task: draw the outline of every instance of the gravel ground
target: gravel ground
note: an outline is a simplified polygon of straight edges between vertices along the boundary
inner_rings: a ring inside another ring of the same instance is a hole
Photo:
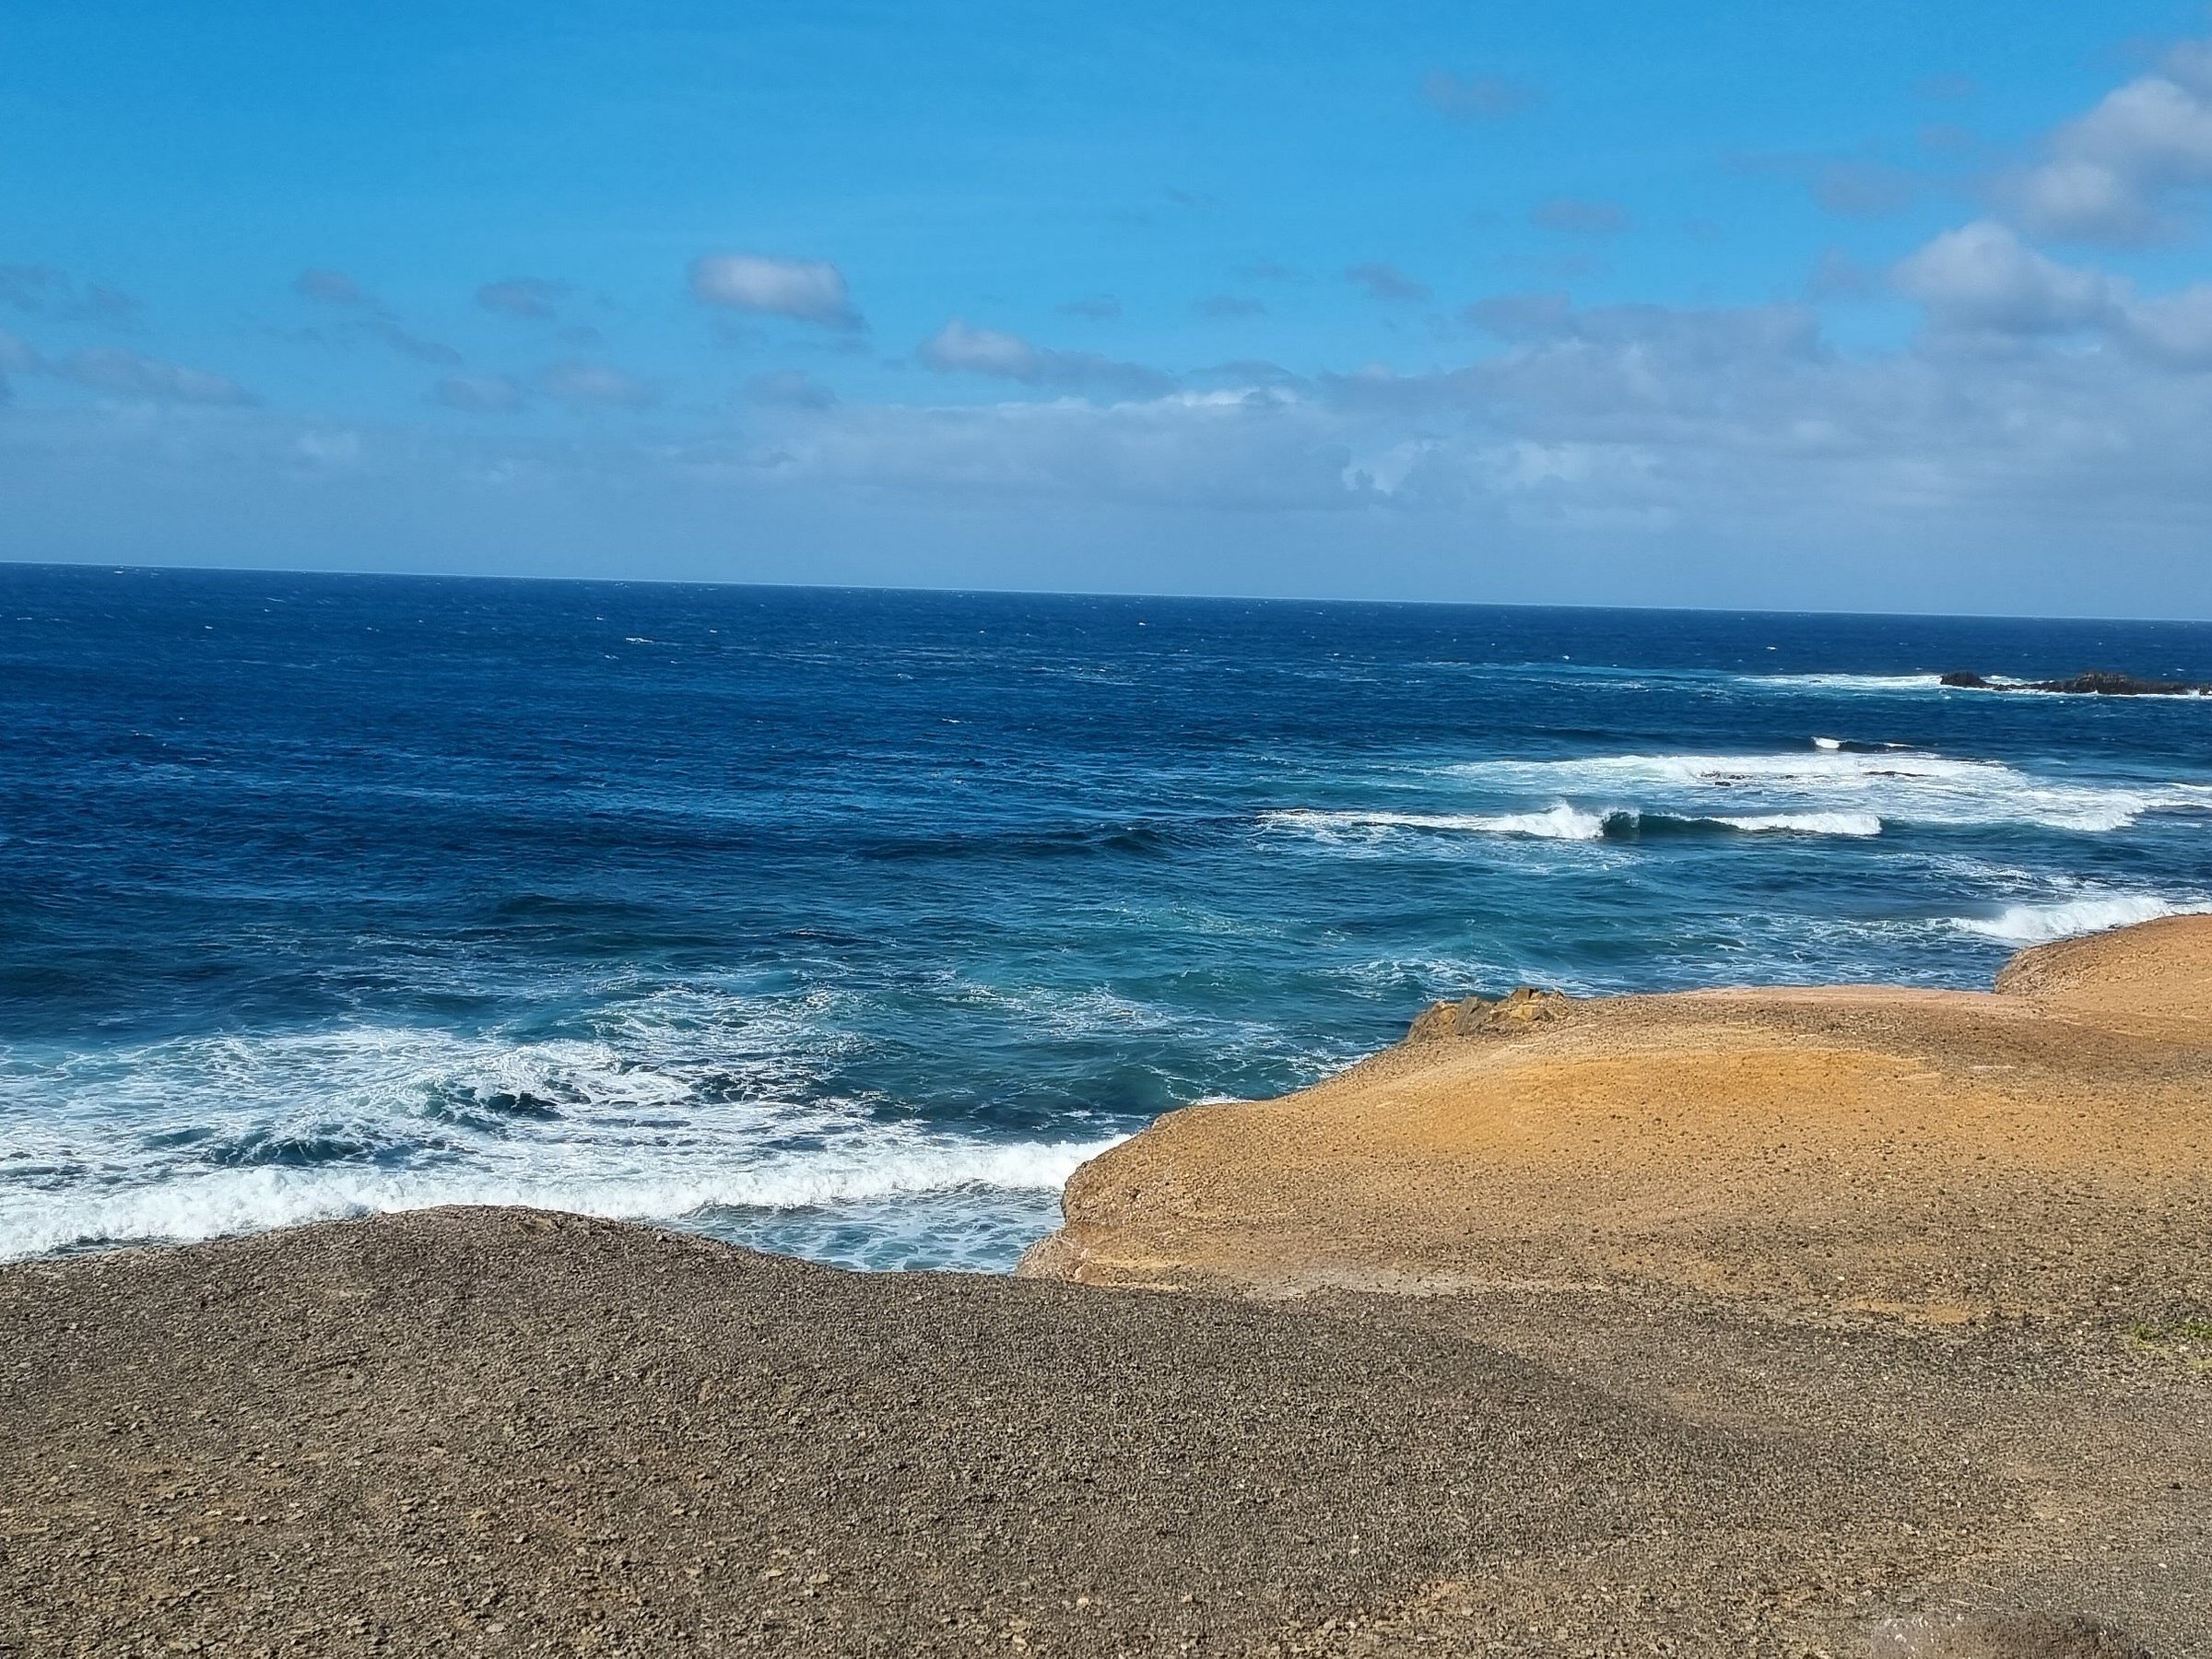
[[[1430,1299],[1337,1295],[1279,1303],[951,1275],[855,1276],[644,1229],[519,1210],[427,1211],[179,1249],[127,1252],[0,1269],[0,1653],[1407,1653],[1891,1655],[1895,1659],[2212,1653],[2212,1385],[2185,1333],[1832,1327],[1765,1323],[1708,1304],[1540,1295]]]

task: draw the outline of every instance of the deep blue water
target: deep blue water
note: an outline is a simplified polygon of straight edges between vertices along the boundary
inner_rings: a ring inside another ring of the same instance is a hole
[[[1936,689],[1945,668],[2037,677],[2099,667],[2212,680],[2212,627],[1153,600],[0,568],[0,1254],[213,1232],[447,1199],[516,1200],[665,1220],[851,1264],[1001,1266],[1053,1219],[1057,1183],[1080,1158],[1177,1104],[1288,1090],[1394,1039],[1425,1000],[1530,981],[1585,991],[1868,978],[1974,986],[2022,943],[2212,901],[2212,700],[2082,699]]]

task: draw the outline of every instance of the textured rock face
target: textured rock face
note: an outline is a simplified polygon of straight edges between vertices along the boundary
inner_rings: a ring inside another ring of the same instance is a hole
[[[1406,1039],[1410,1043],[1451,1038],[1514,1034],[1566,1014],[1572,1000],[1559,993],[1522,986],[1500,999],[1487,1000],[1478,996],[1433,1004],[1415,1018]]]
[[[1077,1172],[1065,1192],[1065,1226],[1025,1261],[1024,1272],[1084,1280],[1292,1292],[1322,1286],[1461,1290],[1515,1286],[1688,1290],[1823,1315],[1878,1315],[1940,1326],[2006,1315],[2124,1322],[2212,1312],[2212,919],[2189,916],[2023,952],[1988,994],[1865,987],[1576,1000],[1530,992],[1430,1008],[1404,1044],[1314,1088],[1274,1101],[1201,1106],[1177,1112]]]
[[[1954,671],[1940,676],[1942,685],[1955,688],[1991,690],[2024,690],[2078,695],[2131,696],[2212,696],[2212,686],[2191,682],[2156,680],[2110,672],[2093,671],[2062,678],[2033,681],[1993,679],[1972,672]]]

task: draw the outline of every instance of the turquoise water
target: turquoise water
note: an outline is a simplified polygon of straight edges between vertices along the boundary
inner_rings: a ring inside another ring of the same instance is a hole
[[[1947,668],[2034,677],[2095,667],[2212,680],[2212,627],[1211,602],[0,568],[0,1255],[209,1234],[439,1201],[520,1201],[671,1222],[853,1265],[1002,1268],[1054,1218],[1057,1185],[1079,1160],[1181,1103],[1291,1089],[1394,1038],[1426,1000],[1533,982],[1583,992],[1871,978],[1977,986],[2019,945],[2212,902],[2212,700],[2099,700],[1940,689]]]

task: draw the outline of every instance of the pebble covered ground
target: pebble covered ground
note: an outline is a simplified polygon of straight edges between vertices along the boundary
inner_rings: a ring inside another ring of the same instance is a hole
[[[0,1280],[0,1653],[1376,1654],[2064,1656],[2212,1654],[2212,1384],[2182,1334],[1789,1325],[1688,1301],[1499,1294],[1443,1300],[1341,1295],[1268,1302],[981,1277],[850,1274],[637,1227],[518,1210],[453,1208],[206,1244],[18,1265]]]

